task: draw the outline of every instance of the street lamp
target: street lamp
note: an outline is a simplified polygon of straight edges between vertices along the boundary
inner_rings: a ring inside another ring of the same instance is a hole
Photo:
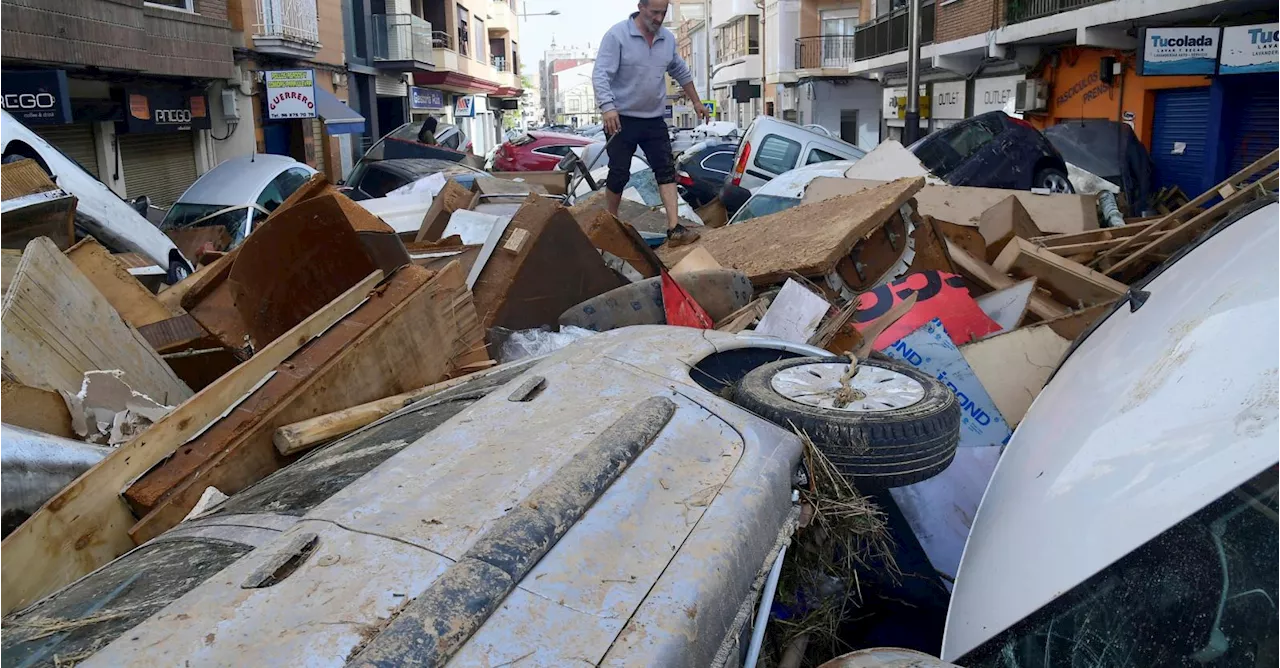
[[[561,14],[558,10],[552,10],[548,12],[538,13],[527,13],[519,14],[520,18],[525,18],[533,16],[557,16]]]

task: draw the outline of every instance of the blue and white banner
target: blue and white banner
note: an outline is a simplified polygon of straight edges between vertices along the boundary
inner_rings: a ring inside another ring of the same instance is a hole
[[[1277,23],[1224,27],[1222,34],[1222,46],[1218,74],[1264,73],[1280,71],[1280,61],[1278,47],[1280,43],[1280,34]]]
[[[1193,28],[1146,28],[1142,34],[1142,56],[1139,62],[1139,74],[1146,76],[1157,75],[1212,75],[1216,73],[1219,48],[1221,40],[1221,28],[1214,27],[1208,28],[1197,27]]]

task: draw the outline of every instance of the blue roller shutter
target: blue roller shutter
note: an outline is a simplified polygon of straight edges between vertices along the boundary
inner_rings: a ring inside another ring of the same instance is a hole
[[[1233,112],[1238,114],[1229,135],[1227,147],[1230,157],[1228,174],[1233,174],[1280,146],[1278,131],[1280,124],[1280,96],[1275,75],[1257,83],[1264,85],[1249,85],[1240,92],[1240,97],[1235,100]]]
[[[1157,92],[1151,146],[1151,154],[1155,169],[1156,188],[1178,185],[1188,198],[1195,198],[1213,183],[1206,183],[1207,146],[1207,129],[1209,124],[1210,90],[1208,86],[1199,88],[1173,89]],[[1175,153],[1176,144],[1185,144],[1180,153]]]

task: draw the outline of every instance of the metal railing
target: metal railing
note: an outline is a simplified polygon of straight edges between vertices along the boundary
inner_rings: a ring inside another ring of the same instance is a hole
[[[432,47],[453,50],[452,37],[448,32],[440,31],[432,31],[431,35]]]
[[[507,66],[507,58],[504,56],[493,56],[491,59],[491,63],[494,68],[500,72],[504,72],[508,71]]]
[[[379,61],[433,63],[432,50],[432,26],[428,21],[411,14],[374,14],[373,19],[373,61]]]
[[[826,35],[797,38],[795,44],[795,69],[837,68],[846,67],[855,61],[855,37],[851,35]]]
[[[257,36],[268,37],[280,37],[306,43],[319,43],[316,0],[258,0],[255,4],[257,22],[256,26]]]
[[[1006,18],[1008,23],[1016,23],[1053,15],[1108,1],[1109,0],[1006,0]]]
[[[855,28],[855,60],[864,60],[908,49],[908,11],[906,7],[901,7],[874,19]],[[933,0],[921,4],[920,13],[920,41],[922,45],[931,44],[934,38],[935,18],[935,6]]]

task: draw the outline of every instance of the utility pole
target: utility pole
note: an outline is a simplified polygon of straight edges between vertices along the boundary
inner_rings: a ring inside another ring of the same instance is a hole
[[[906,97],[906,107],[903,138],[903,145],[910,145],[920,138],[919,89],[920,29],[920,0],[909,0],[908,11],[908,75]]]
[[[706,81],[707,88],[705,92],[708,100],[714,100],[712,81],[712,65],[713,59],[711,30],[712,32],[711,0],[703,0],[703,15],[705,39]]]

